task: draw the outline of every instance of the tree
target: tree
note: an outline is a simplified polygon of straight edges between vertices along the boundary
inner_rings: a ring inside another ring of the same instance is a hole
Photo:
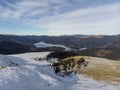
[[[77,62],[77,65],[78,69],[81,68],[81,65],[84,64],[85,60],[84,58],[80,58]]]
[[[58,74],[60,72],[60,68],[58,67],[53,68],[55,69],[55,73]]]

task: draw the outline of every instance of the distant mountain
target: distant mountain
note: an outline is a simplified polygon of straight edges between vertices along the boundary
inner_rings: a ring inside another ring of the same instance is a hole
[[[8,35],[0,35],[0,41],[11,41],[20,42],[27,45],[32,45],[39,42],[42,42],[51,44],[64,45],[71,48],[77,49],[84,48],[103,47],[120,47],[120,35],[107,36],[97,35],[72,35],[56,36],[24,36]]]
[[[85,50],[79,51],[79,55],[86,56],[90,56],[99,57],[106,58],[114,60],[120,60],[120,48],[116,47],[106,47],[104,48],[90,48]]]
[[[12,41],[0,41],[0,53],[3,54],[12,54],[17,53],[15,54],[19,53],[22,53],[31,51],[31,48],[28,46],[18,42]]]
[[[113,35],[109,36],[103,35],[82,35],[76,34],[78,35],[72,35],[56,36],[25,36],[9,35],[0,35],[0,53],[3,54],[20,53],[24,52],[47,51],[59,51],[64,50],[64,47],[66,47],[70,48],[74,50],[80,50],[84,48],[88,49],[84,51],[88,51],[87,50],[95,49],[99,48],[101,50],[103,47],[104,49],[108,48],[114,51],[115,52],[117,48],[120,48],[120,35]],[[39,44],[40,42],[44,42],[44,44],[46,44],[50,46],[55,46],[53,47],[45,47],[39,48],[34,46],[35,44]],[[85,50],[81,50],[83,51]],[[61,46],[63,47],[60,47]],[[114,48],[116,49],[113,49]]]

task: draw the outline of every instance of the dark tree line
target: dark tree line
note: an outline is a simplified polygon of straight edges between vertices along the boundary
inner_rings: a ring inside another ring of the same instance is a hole
[[[60,61],[60,59],[64,59],[68,57],[80,55],[76,52],[72,51],[59,51],[57,52],[53,52],[47,55],[46,58],[49,59],[54,58],[58,58]]]

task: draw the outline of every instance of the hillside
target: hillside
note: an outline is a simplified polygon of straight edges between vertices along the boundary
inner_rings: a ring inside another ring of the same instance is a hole
[[[110,48],[107,47],[105,48],[91,48],[84,50],[79,51],[79,55],[87,56],[100,57],[109,59],[114,60],[120,60],[120,48],[116,47],[108,47]]]
[[[31,47],[24,44],[18,41],[19,42],[11,41],[0,41],[0,53],[3,54],[12,54],[17,53],[15,54],[19,53],[23,53],[32,51]]]
[[[12,55],[8,56],[4,55],[0,55],[0,90],[119,90],[120,88],[119,83],[115,82],[114,83],[110,83],[100,82],[89,77],[84,74],[79,74],[71,73],[71,75],[69,76],[62,77],[54,73],[54,69],[52,66],[48,66],[49,62],[45,60],[41,61],[38,61],[34,60],[34,58],[39,57],[43,58],[51,52],[42,52],[40,53],[28,53]],[[118,63],[114,61],[107,62],[109,61],[103,59],[103,60],[99,58],[95,58],[91,57],[89,61],[90,61],[90,65],[89,67],[93,67],[93,65],[94,64],[101,63],[100,60],[102,60],[102,63],[105,63],[105,65],[111,64],[112,65],[118,65],[113,63],[113,62]],[[96,59],[98,60],[95,60]]]
[[[87,63],[88,61],[87,67],[81,66],[80,71],[79,69],[79,74],[85,74],[93,78],[94,79],[102,81],[112,82],[116,82],[120,83],[120,61],[115,61],[102,58],[93,57],[85,56],[77,56],[73,57],[65,59],[66,60],[68,60],[72,58],[76,60],[80,60],[80,58],[84,58],[86,61]]]

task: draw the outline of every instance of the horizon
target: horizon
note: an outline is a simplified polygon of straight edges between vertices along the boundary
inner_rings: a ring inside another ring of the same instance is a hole
[[[31,35],[42,36],[40,35],[54,36],[73,35],[77,34],[88,35],[119,35],[120,33],[120,26],[119,28],[120,22],[120,1],[118,0],[75,0],[26,0],[2,0],[4,1],[0,1],[0,14],[1,12],[0,19],[0,34],[25,35]]]
[[[34,35],[30,34],[32,35],[24,34],[26,35],[14,34],[0,34],[1,35],[5,36],[3,35],[8,36],[51,36],[55,37],[64,36],[76,36],[74,35],[78,36],[76,35],[87,36],[116,36],[120,35],[120,34],[115,34],[109,35],[105,34],[103,35],[97,34],[99,35],[95,34],[73,34],[67,35],[69,34],[59,35]]]

